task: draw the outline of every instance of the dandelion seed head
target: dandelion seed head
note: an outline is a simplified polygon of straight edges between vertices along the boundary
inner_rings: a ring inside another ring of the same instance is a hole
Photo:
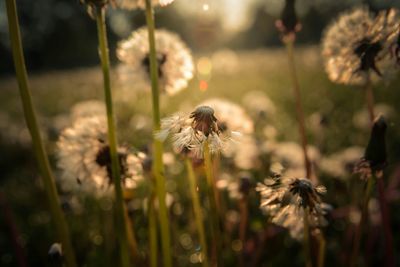
[[[161,91],[166,93],[172,95],[187,87],[188,83],[193,77],[194,67],[191,53],[187,47],[182,41],[179,36],[166,30],[156,30],[155,37],[157,52],[158,73]],[[144,27],[133,32],[126,40],[119,42],[116,53],[119,60],[130,67],[121,69],[124,78],[128,74],[135,79],[136,87],[145,88],[149,90],[151,86],[150,81],[150,69],[149,50],[148,29]]]
[[[271,119],[274,115],[276,111],[276,108],[274,104],[270,98],[262,91],[254,90],[256,91],[251,91],[247,93],[246,94],[243,98],[242,102],[244,106],[254,118],[263,119]]]
[[[390,48],[398,37],[398,29],[400,25],[400,14],[395,8],[388,11],[381,11],[376,15],[370,12],[367,7],[361,7],[341,14],[338,19],[329,26],[326,31],[322,43],[322,52],[325,62],[325,68],[330,79],[335,82],[345,84],[355,84],[362,85],[366,83],[371,79],[376,80],[380,78],[385,79],[389,78],[394,73],[396,61],[390,54]]]
[[[261,199],[261,209],[270,216],[273,223],[288,229],[292,237],[299,240],[302,236],[303,230],[304,209],[307,208],[309,211],[309,223],[312,228],[318,228],[327,224],[324,216],[331,207],[321,201],[320,195],[326,193],[325,187],[321,186],[314,186],[308,178],[288,178],[277,175],[265,180],[264,183],[258,183],[256,190],[260,193]]]
[[[57,164],[62,173],[59,178],[62,188],[66,191],[76,191],[99,196],[107,194],[111,191],[112,183],[110,151],[107,140],[106,121],[105,117],[93,116],[95,117],[83,117],[80,119],[76,119],[71,127],[64,129],[57,143]],[[135,188],[138,182],[143,181],[141,160],[135,155],[129,152],[126,147],[119,147],[117,151],[122,175],[122,183],[125,188]]]
[[[330,175],[335,178],[344,179],[352,174],[357,163],[364,154],[364,149],[361,147],[353,146],[333,154],[327,157],[322,158],[319,165],[320,169],[324,172]]]

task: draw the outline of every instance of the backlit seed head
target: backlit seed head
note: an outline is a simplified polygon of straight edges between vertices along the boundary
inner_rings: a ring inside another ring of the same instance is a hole
[[[193,120],[193,129],[194,129],[201,132],[207,137],[213,132],[218,133],[217,119],[214,115],[214,111],[211,107],[207,106],[201,106],[197,108],[196,109],[196,110],[192,112],[190,116]]]

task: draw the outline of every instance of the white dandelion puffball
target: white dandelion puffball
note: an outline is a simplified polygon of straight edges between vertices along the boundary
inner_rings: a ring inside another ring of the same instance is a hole
[[[76,119],[71,127],[64,129],[57,143],[57,164],[61,172],[59,180],[64,191],[71,191],[80,192],[98,196],[111,192],[110,188],[112,188],[111,163],[107,138],[106,117],[93,116],[91,117],[83,117],[80,119]],[[137,183],[143,180],[142,173],[142,167],[140,158],[130,152],[124,147],[119,147],[118,153],[123,186],[126,188],[135,188]]]
[[[324,35],[322,43],[322,53],[326,71],[330,79],[334,82],[342,84],[347,84],[362,85],[366,83],[371,79],[376,80],[379,78],[386,79],[393,75],[393,71],[395,70],[396,58],[391,55],[390,50],[397,39],[400,25],[400,15],[398,11],[394,9],[379,12],[376,16],[365,7],[360,7],[344,13],[328,27]]]
[[[87,101],[83,101],[79,102],[72,106],[71,111],[71,117],[73,121],[77,119],[84,118],[82,117],[106,116],[106,108],[104,102],[103,102],[99,100],[85,100]]]
[[[291,177],[303,177],[306,175],[304,165],[304,159],[303,150],[301,146],[294,142],[282,142],[278,143],[273,143],[269,145],[272,161],[278,163],[282,166],[282,170],[286,176]],[[318,164],[320,158],[320,154],[317,148],[313,146],[308,146],[307,150],[309,158],[312,164]]]
[[[354,168],[359,161],[364,155],[364,148],[356,146],[352,146],[322,159],[319,166],[321,170],[334,177],[335,178],[343,179],[353,174]]]
[[[141,8],[141,9],[145,9],[146,7],[146,0],[116,0],[118,6],[124,9],[128,9],[129,10]],[[151,3],[153,7],[158,6],[165,6],[170,4],[175,1],[173,0],[151,0]]]
[[[256,189],[260,194],[261,198],[260,208],[268,215],[272,218],[272,223],[288,229],[292,237],[298,240],[302,238],[304,225],[303,221],[305,208],[309,210],[308,220],[311,228],[317,228],[328,225],[324,216],[331,207],[327,204],[322,202],[321,196],[327,192],[325,186],[314,186],[309,179],[303,178],[289,178],[277,176],[265,179],[264,183],[259,183]]]
[[[166,30],[157,30],[155,33],[155,42],[157,54],[158,67],[159,85],[162,92],[172,95],[180,91],[188,86],[188,81],[193,78],[194,65],[191,53],[186,45],[182,41],[179,36]],[[117,49],[117,56],[121,61],[129,66],[125,71],[124,75],[130,74],[134,76],[136,81],[135,86],[138,87],[142,86],[146,88],[151,88],[150,73],[149,44],[148,31],[146,26],[133,32],[128,39],[119,42]]]
[[[247,93],[246,94],[243,98],[242,102],[243,104],[252,116],[253,118],[257,118],[270,119],[275,115],[276,109],[276,108],[274,104],[270,98],[262,91],[255,90]]]

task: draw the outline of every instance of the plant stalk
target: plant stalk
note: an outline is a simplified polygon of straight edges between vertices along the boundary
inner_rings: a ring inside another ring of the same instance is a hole
[[[6,5],[9,28],[9,32],[15,68],[25,118],[31,137],[35,155],[38,162],[39,168],[45,189],[52,217],[57,235],[57,241],[61,242],[66,265],[68,267],[77,267],[72,245],[70,240],[68,227],[63,213],[61,209],[54,178],[43,142],[41,136],[30,90],[28,82],[28,78],[23,51],[21,39],[16,5],[15,0],[6,0]]]
[[[148,207],[148,211],[149,233],[149,239],[150,267],[157,267],[157,250],[158,252],[157,245],[157,231],[156,216],[154,204],[155,199],[155,195],[156,194],[152,193],[149,199]]]
[[[172,267],[171,241],[170,230],[167,207],[166,206],[166,193],[164,172],[164,168],[162,160],[163,150],[163,146],[161,141],[154,139],[153,144],[154,159],[152,169],[156,183],[156,190],[159,203],[158,211],[161,237],[161,243],[163,259],[163,266],[168,267]],[[148,30],[150,56],[150,72],[152,92],[153,124],[153,132],[155,133],[160,130],[160,109],[158,77],[158,66],[155,42],[155,31],[154,12],[152,6],[151,0],[146,0],[146,19]]]
[[[112,177],[114,182],[115,194],[115,203],[117,222],[117,231],[119,244],[119,248],[121,260],[121,265],[124,267],[130,266],[129,247],[127,237],[127,227],[124,212],[124,202],[121,181],[121,177],[118,154],[117,151],[117,140],[115,122],[113,110],[110,76],[110,69],[109,54],[107,36],[105,21],[105,8],[96,8],[96,17],[99,47],[99,52],[103,75],[104,88],[107,117],[108,135],[108,140],[110,149],[110,153],[112,172]]]
[[[308,155],[307,148],[308,144],[305,127],[305,122],[303,109],[300,89],[299,82],[297,76],[294,57],[294,40],[286,40],[284,41],[287,51],[288,59],[291,78],[293,85],[294,94],[295,98],[296,112],[298,124],[298,129],[301,141],[303,152],[304,164],[307,178],[310,179],[312,178],[312,171],[311,162]]]
[[[372,189],[373,183],[373,179],[371,176],[368,180],[364,195],[364,200],[362,206],[361,217],[359,223],[356,228],[355,231],[353,246],[351,259],[350,262],[350,267],[354,267],[357,266],[359,250],[360,250],[360,244],[364,223],[368,222],[367,221],[368,209],[368,205]]]
[[[208,141],[204,142],[204,164],[207,181],[207,189],[209,201],[210,209],[211,222],[210,227],[211,227],[213,250],[212,265],[213,267],[217,266],[222,267],[223,265],[221,261],[221,257],[218,255],[222,253],[221,238],[221,233],[219,216],[217,208],[216,197],[216,191],[214,178],[213,173],[213,168],[211,156]]]
[[[198,232],[202,255],[203,255],[203,259],[202,263],[203,267],[209,267],[208,258],[208,250],[206,240],[205,232],[203,222],[203,214],[199,198],[199,194],[197,189],[197,185],[196,178],[193,168],[191,160],[188,158],[186,158],[186,165],[188,173],[189,183],[193,204],[193,208],[195,217],[195,221]]]
[[[305,260],[305,266],[308,267],[312,267],[311,253],[310,242],[310,236],[309,217],[309,208],[307,207],[308,208],[304,208],[303,222],[304,226],[303,239],[303,245]]]
[[[239,199],[240,220],[239,229],[239,238],[242,244],[243,248],[245,247],[246,240],[246,236],[248,221],[248,198],[247,194],[246,194]],[[246,267],[245,258],[245,250],[243,249],[240,254],[240,266],[244,267],[245,265]]]
[[[374,173],[372,178],[376,179],[377,183],[380,207],[381,218],[384,230],[385,246],[385,256],[386,266],[391,267],[395,267],[395,261],[393,243],[393,236],[390,223],[390,215],[385,194],[385,186],[384,182],[383,177],[377,177]],[[368,79],[365,89],[367,107],[370,119],[370,125],[372,129],[374,122],[375,118],[374,103],[374,95],[371,81]]]

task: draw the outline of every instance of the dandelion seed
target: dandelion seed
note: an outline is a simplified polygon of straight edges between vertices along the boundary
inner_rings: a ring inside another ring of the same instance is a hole
[[[272,223],[288,229],[292,237],[296,239],[301,239],[302,237],[304,224],[303,223],[305,208],[309,209],[309,221],[310,227],[316,229],[326,225],[327,221],[324,217],[330,208],[328,204],[322,202],[320,196],[326,193],[325,187],[321,186],[314,186],[309,179],[303,178],[284,178],[279,175],[266,179],[264,183],[259,183],[256,189],[261,194],[261,209],[268,214],[271,218]]]
[[[323,39],[322,52],[325,62],[325,68],[330,79],[335,82],[345,84],[356,84],[363,85],[371,78],[375,79],[380,78],[385,79],[392,75],[396,62],[390,54],[390,49],[397,40],[400,24],[400,14],[395,8],[388,11],[382,11],[375,15],[369,11],[366,7],[362,8],[356,8],[348,12],[343,13],[338,19],[327,28]]]
[[[62,171],[60,178],[61,185],[65,191],[78,191],[95,195],[102,195],[112,191],[110,188],[112,184],[110,149],[107,142],[106,121],[105,117],[93,116],[95,117],[84,117],[80,119],[76,119],[72,126],[63,131],[57,144],[57,150],[58,166]],[[133,154],[125,147],[119,147],[118,152],[121,172],[123,176],[123,184],[125,188],[135,188],[138,182],[142,181],[142,167],[140,158]]]
[[[186,45],[181,40],[178,35],[165,30],[157,30],[155,34],[155,39],[157,50],[158,72],[160,83],[160,88],[162,92],[172,95],[187,87],[189,80],[193,78],[193,73],[194,69],[193,60],[190,52]],[[127,68],[123,68],[124,75],[130,73],[135,79],[137,88],[141,86],[150,90],[151,86],[150,81],[150,70],[148,32],[147,28],[144,27],[132,33],[130,37],[118,44],[117,53],[117,57],[124,63],[128,65]]]

